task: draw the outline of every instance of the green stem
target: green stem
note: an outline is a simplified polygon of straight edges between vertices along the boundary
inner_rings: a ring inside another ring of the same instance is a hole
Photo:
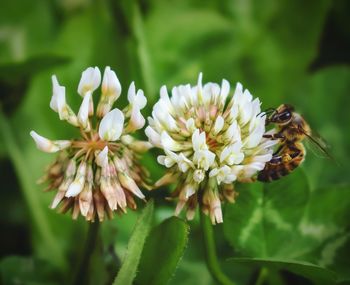
[[[255,285],[263,285],[264,281],[265,281],[267,276],[268,276],[268,269],[264,267],[260,269],[259,274],[255,283]]]
[[[150,96],[156,92],[156,88],[154,80],[153,72],[148,45],[145,34],[144,27],[141,10],[140,9],[139,1],[122,0],[124,1],[113,1],[118,3],[115,9],[121,9],[124,16],[126,20],[126,24],[131,32],[131,35],[135,43],[136,47],[136,53],[137,59],[139,64],[140,72],[144,86],[145,93]]]
[[[218,258],[216,254],[215,242],[214,238],[213,229],[212,225],[208,217],[201,211],[200,218],[203,237],[205,250],[205,254],[207,266],[214,280],[223,285],[235,285],[235,283],[229,279],[221,269]]]
[[[89,224],[89,228],[85,245],[84,250],[79,263],[73,282],[74,285],[87,284],[88,284],[88,274],[90,262],[90,259],[93,253],[97,243],[99,228],[99,223],[100,222],[96,221],[94,222]]]
[[[155,91],[155,87],[152,67],[145,35],[143,22],[142,21],[142,17],[138,2],[133,0],[133,12],[132,27],[133,33],[135,37],[137,45],[137,52],[140,63],[141,71],[143,79],[145,86],[145,90],[148,94],[152,95]]]
[[[49,223],[41,205],[40,200],[36,194],[37,190],[33,188],[34,182],[30,171],[25,162],[25,158],[18,145],[8,119],[2,110],[0,104],[0,130],[5,147],[11,161],[15,170],[20,183],[22,194],[29,211],[31,220],[36,232],[38,233],[40,239],[44,244],[47,249],[49,249],[51,259],[63,270],[67,269],[67,264],[62,251],[56,240],[54,235],[50,227]]]

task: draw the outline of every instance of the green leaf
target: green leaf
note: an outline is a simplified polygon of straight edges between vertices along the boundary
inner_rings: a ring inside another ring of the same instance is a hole
[[[326,285],[335,284],[337,277],[335,273],[322,267],[309,263],[305,262],[295,261],[277,260],[256,258],[231,258],[228,262],[234,266],[244,264],[251,266],[261,267],[265,267],[271,269],[275,271],[283,269],[304,277],[314,282],[319,285]]]
[[[175,276],[170,280],[169,284],[174,285],[182,284],[183,285],[191,285],[195,284],[208,285],[214,285],[213,280],[205,264],[199,260],[192,257],[187,260],[182,260],[177,271]]]
[[[272,183],[261,185],[263,184],[246,185],[238,189],[240,195],[235,204],[226,206],[224,229],[226,237],[239,256],[247,257],[260,258],[267,260],[292,261],[304,261],[333,270],[338,273],[340,278],[346,278],[349,274],[346,269],[350,265],[343,253],[350,245],[349,241],[350,235],[348,230],[350,225],[348,218],[350,214],[350,202],[347,197],[350,193],[350,188],[346,186],[342,187],[338,186],[310,191],[304,173],[299,169],[282,179]]]
[[[149,233],[151,226],[153,214],[154,204],[152,200],[147,203],[147,204],[139,218],[136,224],[132,235],[129,241],[127,251],[122,262],[122,265],[113,284],[116,285],[128,285],[133,283],[139,263],[141,256],[142,251],[144,247],[145,241]]]
[[[224,231],[227,239],[236,250],[243,253],[245,256],[282,258],[287,256],[292,258],[299,254],[295,250],[302,250],[309,245],[302,244],[296,234],[298,223],[301,219],[305,210],[307,202],[309,198],[309,188],[304,173],[299,170],[281,180],[265,185],[261,183],[257,183],[250,185],[244,185],[238,189],[239,195],[235,204],[227,205],[225,215]],[[277,246],[281,240],[288,240],[288,242],[282,246]]]
[[[350,262],[348,256],[350,249],[350,223],[349,219],[350,213],[350,202],[349,198],[350,192],[350,185],[337,186],[332,186],[320,188],[312,192],[308,206],[304,216],[299,226],[302,238],[309,241],[314,246],[310,246],[308,253],[304,255],[304,259],[337,272],[340,279],[350,279],[350,271],[349,273]]]
[[[48,263],[41,260],[26,257],[14,256],[10,256],[1,260],[0,264],[1,284],[5,284],[12,285],[12,284],[45,285],[43,284],[52,285],[59,284],[57,274],[52,267]]]
[[[182,220],[176,217],[171,217],[163,222],[152,230],[146,242],[140,261],[139,272],[136,279],[136,284],[151,284],[158,285],[167,283],[174,273],[180,260],[182,257],[188,241],[189,226]]]

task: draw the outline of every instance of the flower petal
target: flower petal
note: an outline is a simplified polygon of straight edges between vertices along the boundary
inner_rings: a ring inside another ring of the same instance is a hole
[[[130,104],[131,103],[135,100],[134,99],[135,95],[136,97],[136,91],[135,82],[132,82],[129,87],[127,95],[127,98]]]
[[[216,119],[215,122],[213,132],[215,135],[219,133],[222,129],[224,126],[224,121],[223,117],[219,115]]]
[[[111,97],[116,101],[119,97],[121,93],[121,85],[115,72],[108,66],[105,69],[103,77],[102,86],[102,95],[106,96]]]
[[[53,93],[50,102],[50,108],[59,114],[60,121],[61,120],[63,120],[68,119],[69,115],[65,109],[69,109],[69,105],[68,107],[66,103],[65,92],[65,87],[59,85],[57,78],[54,74],[52,77]]]
[[[133,82],[132,82],[129,87],[127,97],[129,102],[133,107],[134,105],[136,106],[140,109],[142,109],[146,106],[147,100],[145,96],[144,97],[144,92],[141,90],[136,91],[135,83]]]
[[[74,180],[69,186],[66,193],[65,194],[66,197],[74,197],[78,195],[82,191],[84,187],[87,169],[87,166],[85,162],[83,162],[79,165],[76,176]]]
[[[82,74],[81,79],[78,86],[78,92],[81,96],[85,96],[85,95],[88,91],[92,92],[97,89],[100,84],[101,80],[101,73],[98,67],[88,67]]]
[[[105,115],[101,121],[99,129],[99,134],[100,138],[106,141],[114,141],[118,140],[121,135],[123,130],[124,120],[124,114],[118,109],[116,108],[111,111]]]
[[[200,133],[200,130],[198,129],[196,129],[192,135],[192,141],[193,149],[196,151],[206,149],[208,148],[206,144],[206,136],[205,132]]]
[[[151,144],[152,144],[158,147],[162,147],[160,136],[152,127],[148,126],[147,126],[145,130],[145,133],[149,140]]]
[[[87,92],[83,99],[83,100],[78,113],[78,121],[81,126],[81,127],[86,128],[88,124],[89,110],[91,97],[92,93],[91,92]]]
[[[101,167],[106,167],[108,164],[108,146],[105,146],[103,150],[98,153],[98,155],[97,155],[95,160],[97,165],[99,165]]]
[[[135,102],[139,108],[139,109],[143,109],[146,105],[147,104],[147,100],[145,96],[144,97],[144,92],[142,90],[138,90],[135,98]]]
[[[181,145],[177,142],[165,131],[163,131],[161,135],[161,143],[164,149],[170,150],[173,151],[179,151],[182,149]]]
[[[118,177],[121,185],[125,188],[130,191],[135,195],[141,199],[144,199],[145,197],[133,179],[125,173],[121,172],[118,172]]]
[[[51,153],[56,152],[60,150],[64,149],[70,146],[71,144],[71,142],[67,140],[64,140],[52,141],[46,138],[41,136],[34,131],[31,131],[30,134],[34,140],[38,149],[43,151],[46,152]]]
[[[230,84],[227,80],[223,79],[220,92],[220,102],[221,106],[224,106],[227,98],[229,94],[230,88]]]
[[[130,123],[130,127],[131,131],[137,130],[143,128],[143,127],[145,124],[145,120],[140,110],[136,105],[132,110],[129,125]]]

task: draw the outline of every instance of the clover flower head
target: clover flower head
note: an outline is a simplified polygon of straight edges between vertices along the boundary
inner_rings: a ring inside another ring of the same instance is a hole
[[[160,100],[154,105],[152,116],[148,118],[149,125],[145,131],[151,144],[163,150],[165,154],[158,156],[158,162],[168,168],[167,173],[154,185],[158,187],[165,184],[177,182],[177,188],[171,195],[179,199],[175,212],[176,216],[186,206],[188,219],[192,219],[198,203],[204,213],[209,215],[213,224],[223,222],[221,206],[221,202],[225,200],[233,202],[235,197],[234,182],[250,182],[255,180],[256,175],[272,157],[272,146],[276,143],[264,138],[266,117],[260,110],[260,102],[258,98],[254,99],[248,90],[244,90],[241,84],[237,83],[234,93],[231,97],[229,81],[223,80],[221,86],[215,83],[207,83],[202,86],[202,74],[199,74],[197,86],[181,85],[173,88],[170,97],[165,86],[160,89]]]
[[[59,118],[80,129],[81,139],[74,139],[53,141],[41,136],[34,131],[29,132],[39,149],[48,153],[59,152],[58,157],[48,169],[42,180],[49,183],[47,190],[57,190],[51,208],[60,207],[60,212],[66,212],[71,209],[74,220],[81,214],[88,221],[94,221],[96,217],[101,221],[107,216],[112,217],[114,212],[121,213],[126,212],[126,208],[136,209],[135,196],[143,200],[145,198],[139,187],[148,187],[146,182],[148,174],[138,161],[139,154],[148,150],[152,146],[149,142],[137,140],[130,134],[144,126],[144,119],[140,111],[145,106],[147,101],[141,90],[136,91],[135,84],[130,85],[128,96],[130,104],[121,111],[117,108],[113,109],[113,105],[121,93],[121,85],[114,71],[106,67],[102,81],[101,95],[94,118],[93,94],[101,84],[101,73],[97,67],[89,67],[82,74],[78,89],[79,96],[83,97],[81,105],[76,115],[67,103],[65,95],[65,88],[59,84],[56,76],[52,76],[53,91],[50,103],[50,108],[59,114]],[[136,107],[137,113],[137,119],[133,118],[133,111]]]

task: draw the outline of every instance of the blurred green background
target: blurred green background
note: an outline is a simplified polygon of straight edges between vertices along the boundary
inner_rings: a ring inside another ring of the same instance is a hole
[[[86,236],[87,226],[84,220],[72,221],[69,215],[60,215],[47,208],[54,194],[41,192],[42,187],[35,183],[54,156],[40,153],[29,136],[29,131],[34,129],[44,136],[54,139],[64,139],[76,136],[76,130],[58,119],[58,115],[48,108],[51,95],[51,75],[56,73],[61,84],[66,86],[68,103],[77,111],[81,100],[76,91],[82,71],[89,66],[98,66],[102,70],[107,64],[116,71],[124,91],[117,104],[124,107],[126,100],[125,91],[132,80],[144,91],[149,102],[144,114],[149,116],[163,83],[169,87],[182,83],[195,84],[199,71],[204,72],[204,81],[221,82],[223,77],[231,82],[232,89],[238,80],[264,103],[262,108],[276,107],[282,103],[291,103],[329,144],[334,160],[319,158],[310,152],[302,168],[282,182],[266,186],[258,184],[242,190],[236,204],[226,207],[224,225],[214,227],[219,257],[225,272],[240,284],[254,284],[260,268],[268,268],[270,273],[265,284],[345,284],[350,277],[349,247],[350,163],[350,98],[350,38],[349,1],[312,0],[308,1],[282,0],[215,1],[203,0],[98,1],[88,0],[13,0],[0,3],[0,159],[1,199],[0,270],[3,284],[67,284],[81,253]],[[138,214],[131,212],[125,216],[103,223],[99,254],[95,254],[90,276],[90,284],[109,284],[118,269]],[[189,243],[170,284],[215,284],[205,265],[198,219],[190,223]],[[164,189],[147,194],[155,198],[156,204],[154,226],[173,214],[174,204],[163,200],[168,190]],[[156,164],[155,151],[143,159],[155,178],[160,177],[163,170]],[[247,229],[256,210],[264,217],[257,222],[262,229]],[[320,267],[313,268],[302,263],[289,264],[290,259],[312,263]],[[271,248],[262,253],[259,249],[262,243]],[[238,237],[244,231],[246,236],[245,242]],[[142,277],[138,277],[136,284],[144,284]],[[153,267],[145,269],[157,271],[158,263]],[[232,260],[232,256],[248,258]],[[300,212],[307,213],[297,218]]]

